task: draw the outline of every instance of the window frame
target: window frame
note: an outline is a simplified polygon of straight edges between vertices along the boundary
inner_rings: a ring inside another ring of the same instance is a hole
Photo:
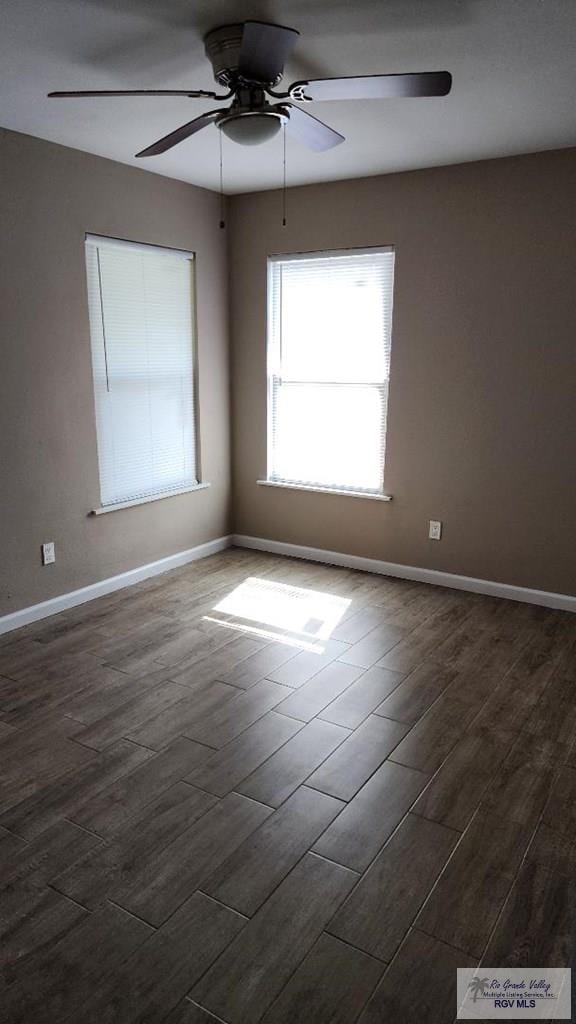
[[[361,489],[353,486],[339,485],[331,486],[298,480],[276,477],[273,472],[274,450],[274,410],[275,368],[278,362],[277,342],[273,337],[273,325],[274,321],[272,277],[274,264],[315,259],[324,259],[392,253],[394,258],[392,273],[392,284],[389,351],[391,357],[394,302],[394,290],[396,263],[396,247],[390,244],[369,247],[303,251],[292,253],[278,253],[269,255],[267,259],[267,278],[266,376],[267,411],[266,451],[266,478],[257,480],[258,485],[308,492],[332,494],[383,501],[391,501],[392,497],[385,489],[385,466],[387,446],[388,406],[390,375],[390,365],[387,379],[380,384],[369,382],[364,385],[385,390],[387,401],[382,427],[383,435],[382,463],[380,474],[380,485],[378,489]],[[355,382],[337,382],[345,388],[355,386]],[[306,382],[314,386],[314,381]]]
[[[187,483],[183,482],[174,487],[160,489],[141,495],[109,502],[102,501],[102,482],[100,456],[100,433],[98,427],[99,412],[97,406],[95,369],[94,364],[94,348],[95,342],[92,332],[92,313],[88,307],[88,321],[91,357],[91,370],[96,432],[99,492],[100,504],[91,510],[91,515],[99,515],[188,493],[209,488],[210,483],[202,479],[199,406],[198,329],[197,288],[197,252],[115,237],[86,233],[84,237],[84,257],[87,275],[88,271],[87,255],[89,246],[121,249],[149,253],[165,254],[172,257],[181,258],[190,263],[191,303],[191,319],[192,409],[192,425],[194,441],[194,461],[195,479]],[[100,291],[100,301],[102,304],[102,296]],[[106,358],[104,335],[104,353]]]

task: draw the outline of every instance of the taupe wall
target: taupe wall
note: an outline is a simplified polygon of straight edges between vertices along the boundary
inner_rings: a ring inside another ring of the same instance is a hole
[[[229,532],[229,403],[226,240],[219,226],[218,200],[215,194],[142,171],[15,133],[0,131],[0,487],[0,614],[4,614],[210,540]],[[87,515],[100,501],[84,258],[84,236],[86,231],[196,251],[197,258],[201,439],[203,475],[212,488],[97,517]],[[40,565],[40,543],[51,540],[56,542],[57,562],[48,568]]]
[[[294,189],[288,193],[288,227],[281,227],[281,196],[271,192],[235,197],[231,202],[230,237],[235,529],[241,533],[559,592],[576,593],[576,149],[536,155]],[[391,244],[397,249],[386,487],[395,499],[390,503],[259,487],[256,482],[266,471],[265,287],[267,254]],[[427,540],[428,519],[443,519],[445,533],[440,543]]]
[[[213,193],[12,132],[0,132],[0,615],[223,535],[233,527],[238,532],[567,593],[576,592],[576,230],[576,154],[573,150],[290,190],[288,228],[282,228],[280,194],[271,192],[232,198],[228,232],[219,231],[218,199]],[[257,487],[266,467],[265,285],[267,253],[382,244],[397,247],[394,331],[386,484],[395,499],[390,503]],[[202,472],[211,489],[97,517],[87,515],[100,502],[83,247],[85,231],[197,251]],[[232,288],[234,518],[231,522],[226,244]],[[50,539],[57,543],[57,565],[41,567],[40,544]],[[444,520],[444,536],[440,544],[426,540],[428,518]]]

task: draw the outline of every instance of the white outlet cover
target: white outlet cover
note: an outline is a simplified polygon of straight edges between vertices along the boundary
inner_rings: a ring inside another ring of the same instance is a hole
[[[50,542],[42,544],[42,564],[45,565],[55,563],[55,546],[54,542]]]
[[[440,540],[442,533],[442,521],[429,520],[429,539],[436,540]]]

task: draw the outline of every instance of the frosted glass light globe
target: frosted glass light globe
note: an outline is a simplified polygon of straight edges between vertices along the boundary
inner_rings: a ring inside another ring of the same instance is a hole
[[[221,122],[219,126],[221,131],[232,141],[244,145],[257,145],[270,140],[277,135],[281,127],[281,118],[275,115],[258,112],[251,112],[234,116]]]

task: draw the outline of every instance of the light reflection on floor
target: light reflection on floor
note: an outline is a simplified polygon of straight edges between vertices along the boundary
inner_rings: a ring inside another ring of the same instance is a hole
[[[324,650],[323,643],[327,641],[351,603],[349,599],[326,593],[254,577],[249,577],[213,608],[214,614],[203,617],[208,621],[236,631],[284,643],[320,653]]]

